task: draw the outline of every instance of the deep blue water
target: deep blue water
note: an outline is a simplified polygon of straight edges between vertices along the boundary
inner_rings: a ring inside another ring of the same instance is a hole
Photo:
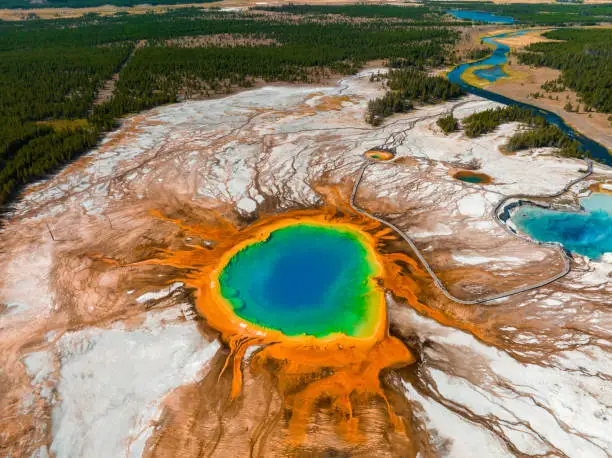
[[[454,9],[447,12],[459,19],[470,20],[478,22],[510,24],[516,22],[512,17],[504,16],[498,16],[494,14],[479,11],[461,10]]]
[[[612,252],[612,196],[603,194],[594,194],[590,197],[580,201],[587,213],[576,213],[550,210],[528,205],[520,207],[512,216],[512,220],[517,227],[535,240],[547,242],[561,242],[567,250],[596,259],[606,252]]]
[[[338,332],[353,336],[360,335],[373,315],[372,302],[377,296],[372,295],[373,283],[369,280],[374,271],[368,252],[359,237],[353,232],[332,226],[321,226],[306,224],[297,224],[273,231],[266,241],[251,245],[238,252],[224,269],[220,277],[221,294],[228,300],[237,315],[260,326],[281,331],[287,335],[313,335],[319,337]]]
[[[507,54],[510,50],[508,46],[498,43],[494,38],[499,38],[514,34],[520,35],[526,32],[524,31],[518,32],[510,32],[483,39],[486,42],[496,46],[491,56],[476,62],[463,64],[454,68],[447,76],[450,81],[459,84],[465,91],[493,101],[508,105],[512,105],[530,109],[536,113],[544,117],[550,123],[558,127],[571,138],[578,141],[583,151],[589,151],[594,158],[605,164],[612,165],[612,156],[605,147],[600,144],[577,132],[572,128],[558,115],[549,111],[531,105],[516,101],[502,95],[473,86],[465,82],[462,78],[463,73],[470,67],[489,65],[495,65],[499,66],[507,62]]]

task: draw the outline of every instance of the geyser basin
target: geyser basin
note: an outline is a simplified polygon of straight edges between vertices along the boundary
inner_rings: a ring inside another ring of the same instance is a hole
[[[384,303],[383,294],[373,278],[380,274],[380,268],[369,242],[363,234],[347,225],[337,224],[326,225],[310,223],[297,223],[271,231],[267,238],[242,246],[230,259],[219,274],[220,295],[229,303],[237,317],[263,328],[277,330],[288,336],[309,335],[322,338],[337,333],[352,337],[369,337],[375,333]]]

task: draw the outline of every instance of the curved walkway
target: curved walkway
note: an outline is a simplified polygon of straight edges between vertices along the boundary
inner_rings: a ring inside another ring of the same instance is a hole
[[[360,169],[358,177],[354,185],[350,200],[351,207],[359,213],[375,220],[389,227],[399,234],[411,247],[437,286],[446,297],[458,303],[470,305],[479,304],[504,298],[539,288],[549,284],[567,275],[571,269],[570,258],[561,244],[554,242],[539,242],[521,237],[508,228],[506,224],[499,219],[498,212],[508,200],[520,198],[549,198],[556,197],[564,193],[572,186],[588,177],[592,172],[592,162],[587,159],[588,169],[584,175],[571,181],[561,191],[548,195],[512,195],[504,197],[495,207],[492,213],[493,219],[508,232],[514,236],[541,246],[555,247],[564,261],[564,267],[563,271],[550,278],[528,286],[521,287],[475,300],[464,300],[456,297],[449,292],[431,267],[415,244],[409,236],[392,223],[376,216],[358,207],[355,203],[355,199],[360,184],[367,168],[377,161],[367,160]]]

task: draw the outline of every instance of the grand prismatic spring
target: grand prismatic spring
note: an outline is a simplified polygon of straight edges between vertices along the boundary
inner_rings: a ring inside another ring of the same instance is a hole
[[[267,240],[244,247],[233,257],[220,275],[221,295],[226,298],[237,315],[264,328],[276,329],[289,336],[310,335],[317,337],[326,337],[336,333],[357,337],[372,335],[380,318],[380,310],[383,305],[382,293],[372,278],[380,269],[373,253],[368,249],[366,240],[355,230],[338,226],[326,226],[298,224],[273,231]]]
[[[196,308],[212,327],[221,332],[231,351],[220,376],[227,370],[231,372],[231,399],[239,398],[243,389],[244,371],[242,362],[249,348],[256,350],[250,365],[251,371],[274,374],[286,409],[290,414],[287,440],[296,446],[304,442],[314,407],[327,400],[333,407],[337,431],[348,443],[360,443],[365,440],[364,429],[354,411],[377,399],[385,405],[387,421],[396,432],[404,434],[404,425],[390,406],[380,380],[381,370],[411,365],[416,359],[400,340],[389,335],[384,287],[397,283],[397,292],[416,304],[417,282],[427,278],[411,258],[400,253],[378,254],[376,250],[394,237],[377,223],[355,215],[349,216],[330,211],[301,211],[269,217],[239,231],[226,222],[219,228],[225,241],[212,248],[195,246],[185,251],[166,252],[162,257],[143,262],[147,264],[167,265],[190,271],[186,278],[176,278],[197,289]],[[196,237],[205,235],[197,225],[193,226],[155,214],[160,218],[172,222]],[[411,265],[415,270],[415,280],[401,274],[401,263]],[[211,227],[204,228],[209,236]]]

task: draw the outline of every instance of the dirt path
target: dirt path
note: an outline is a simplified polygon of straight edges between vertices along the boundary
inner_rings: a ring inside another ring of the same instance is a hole
[[[126,66],[132,58],[138,49],[143,48],[147,44],[147,40],[140,40],[134,47],[131,52],[121,64],[117,70],[112,76],[109,80],[105,81],[102,87],[98,92],[93,104],[92,109],[93,111],[93,106],[99,105],[110,100],[112,96],[121,72]]]

